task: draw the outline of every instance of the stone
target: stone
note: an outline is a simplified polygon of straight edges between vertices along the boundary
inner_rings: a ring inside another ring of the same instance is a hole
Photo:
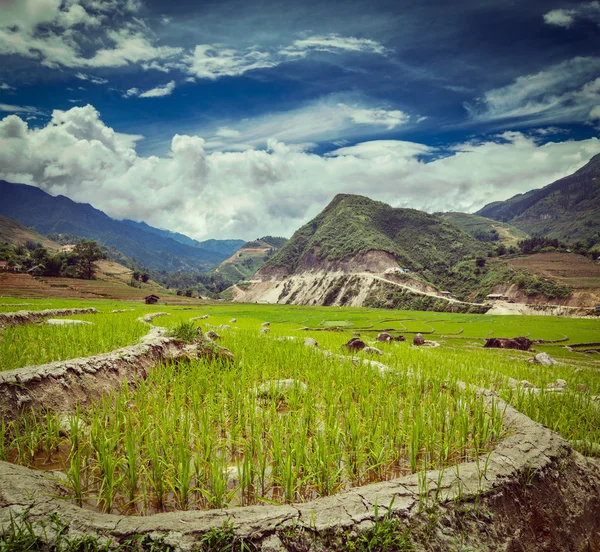
[[[307,391],[307,385],[299,380],[293,379],[284,379],[280,380],[275,380],[266,382],[255,389],[255,391],[258,396],[275,398],[284,396],[286,392],[292,389],[298,389],[303,391]]]
[[[419,346],[420,346],[425,344],[425,340],[421,334],[419,333],[418,333],[414,336],[413,340],[413,344]]]
[[[344,345],[348,350],[355,351],[361,350],[365,348],[366,344],[359,338],[356,337],[351,339]]]
[[[260,333],[264,334],[269,333],[270,329],[271,328],[265,327],[264,327],[260,329]]]
[[[319,347],[318,343],[314,338],[308,337],[304,339],[304,345],[308,347],[316,348]]]
[[[217,340],[221,339],[221,337],[218,333],[213,330],[211,330],[206,333],[206,337],[209,339],[213,340]]]
[[[58,326],[63,325],[92,325],[92,322],[79,320],[69,319],[48,319],[45,324]]]
[[[524,388],[535,388],[535,385],[532,383],[526,380],[521,380],[519,383],[520,386]]]
[[[235,318],[233,318],[228,322],[232,323],[232,324],[237,322],[237,319]]]
[[[393,338],[394,341],[402,342],[405,342],[406,340],[406,338],[404,336],[400,335]]]
[[[362,349],[363,352],[368,354],[381,355],[383,354],[381,350],[377,348],[368,346]]]
[[[535,363],[540,364],[544,366],[552,366],[557,364],[557,363],[549,354],[545,352],[542,352],[535,355],[534,360]]]
[[[547,385],[547,389],[563,390],[567,388],[568,385],[566,381],[562,379],[558,379],[553,382],[552,382]]]
[[[493,348],[510,349],[526,351],[530,349],[532,344],[532,341],[525,337],[518,337],[514,338],[487,338],[483,348]]]
[[[270,322],[264,322],[262,325],[262,327],[268,327],[270,326]]]
[[[386,332],[383,332],[379,334],[376,339],[379,342],[389,342],[393,340],[393,338],[390,334]]]
[[[434,348],[439,347],[440,347],[440,343],[435,341],[429,340],[425,340],[422,346]]]
[[[231,329],[231,326],[227,325],[223,324],[225,325],[220,325],[218,328],[222,330],[226,330]]]
[[[585,393],[589,392],[590,390],[589,386],[585,385],[587,384],[580,384],[582,383],[578,384],[576,388],[578,392]]]

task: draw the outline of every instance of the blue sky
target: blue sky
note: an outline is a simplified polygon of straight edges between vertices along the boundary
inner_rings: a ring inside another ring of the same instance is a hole
[[[546,184],[578,168],[600,149],[600,3],[563,0],[422,2],[414,1],[287,2],[277,1],[164,2],[149,0],[6,0],[0,6],[0,147],[0,178],[40,186],[49,192],[92,203],[116,218],[127,217],[201,237],[255,237],[263,233],[289,234],[339,192],[361,193],[397,205],[430,210],[474,210],[486,203]]]

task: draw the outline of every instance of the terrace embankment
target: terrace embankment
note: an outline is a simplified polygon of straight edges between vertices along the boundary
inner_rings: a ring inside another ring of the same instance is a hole
[[[93,535],[119,543],[139,534],[172,545],[178,550],[193,550],[207,530],[222,528],[224,523],[231,523],[234,536],[250,540],[257,550],[339,550],[345,541],[373,528],[378,506],[380,517],[391,506],[390,515],[398,518],[406,528],[415,550],[475,549],[512,552],[545,550],[600,551],[600,470],[597,464],[573,451],[564,439],[486,392],[486,401],[505,409],[505,420],[511,431],[487,457],[441,472],[426,472],[426,481],[417,474],[385,482],[365,486],[303,504],[241,507],[221,510],[162,513],[146,517],[131,517],[91,512],[64,500],[65,491],[52,475],[0,461],[0,525],[6,526],[14,516],[26,513],[30,522],[41,522],[58,512],[70,535]]]
[[[196,355],[233,357],[228,350],[211,344],[187,344],[167,336],[165,328],[153,327],[137,344],[110,352],[89,357],[55,362],[0,372],[0,417],[4,416],[7,420],[16,418],[23,409],[48,410],[59,412],[73,412],[78,405],[83,405],[111,390],[120,387],[125,379],[131,384],[137,379],[146,378],[150,369],[157,363],[195,357]],[[168,313],[151,313],[139,320],[151,325],[151,319]],[[57,315],[58,311],[52,311],[52,315]]]
[[[85,314],[94,314],[98,312],[95,308],[73,308],[71,309],[49,309],[38,311],[21,311],[0,313],[0,328],[10,326],[29,324],[42,319],[57,316],[67,316]]]

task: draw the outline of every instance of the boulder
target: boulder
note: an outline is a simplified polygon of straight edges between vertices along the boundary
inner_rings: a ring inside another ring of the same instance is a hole
[[[213,340],[217,340],[221,339],[221,337],[218,333],[213,330],[211,330],[206,333],[206,337],[209,339]]]
[[[297,389],[303,391],[307,391],[307,385],[299,380],[293,379],[283,379],[281,380],[275,380],[266,382],[255,389],[256,394],[261,397],[268,398],[281,398],[291,389]]]
[[[366,344],[359,338],[356,337],[351,339],[344,345],[348,350],[355,351],[361,350],[365,348]]]
[[[532,344],[532,341],[525,337],[518,337],[514,338],[487,338],[483,348],[491,348],[512,349],[526,351],[530,349]]]
[[[316,348],[319,347],[318,343],[314,338],[308,337],[304,339],[304,345],[308,347]]]
[[[568,385],[566,381],[562,379],[558,379],[553,382],[552,382],[547,385],[547,389],[552,390],[561,390],[561,391],[566,389]]]
[[[381,350],[377,348],[368,346],[362,349],[363,352],[368,354],[381,355],[383,354]]]
[[[545,352],[542,352],[535,355],[534,360],[535,363],[540,364],[544,366],[552,366],[557,364],[557,363],[549,354]]]
[[[390,334],[386,332],[383,332],[379,334],[376,339],[379,342],[389,342],[393,340],[393,338]]]
[[[226,330],[231,329],[231,326],[227,325],[220,325],[218,328],[222,330]]]
[[[270,328],[266,327],[264,327],[260,329],[260,333],[265,334],[269,332],[270,330]]]
[[[268,327],[270,326],[270,322],[264,322],[262,325],[262,327]]]
[[[406,338],[404,336],[400,335],[395,337],[394,336],[394,341],[403,342],[407,341],[406,340]]]
[[[58,325],[56,326],[65,325],[92,325],[92,322],[79,320],[69,319],[48,319],[45,324],[52,325]]]
[[[418,333],[414,336],[413,340],[413,344],[419,346],[420,346],[425,344],[425,340],[421,334],[419,333]]]
[[[232,318],[230,321],[230,323],[236,323],[237,321],[237,319],[236,318]]]

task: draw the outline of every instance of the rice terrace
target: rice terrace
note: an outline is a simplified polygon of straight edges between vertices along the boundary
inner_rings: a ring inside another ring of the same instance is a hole
[[[575,543],[553,525],[558,504],[585,525],[592,522],[599,494],[583,494],[580,484],[598,486],[593,457],[600,457],[600,360],[579,346],[598,339],[598,320],[529,316],[527,333],[535,351],[483,348],[488,338],[522,336],[522,317],[380,310],[338,307],[218,304],[150,306],[112,301],[66,301],[70,309],[93,307],[97,312],[61,317],[84,324],[53,325],[34,323],[7,325],[2,330],[0,388],[2,399],[1,446],[2,520],[19,525],[22,539],[39,524],[76,542],[93,542],[99,547],[138,538],[166,549],[254,549],[277,545],[294,550],[312,546],[368,550],[368,540],[387,530],[390,549],[412,550],[422,546],[462,546],[487,529],[498,539],[510,539],[512,531],[532,531],[528,519],[514,520],[505,502],[507,493],[538,511],[543,529]],[[63,300],[26,300],[32,313],[64,306]],[[102,372],[116,369],[103,359],[108,353],[124,359],[116,379]],[[2,298],[5,316],[21,308],[22,300]],[[549,366],[532,362],[536,353],[548,353],[556,362]],[[363,349],[348,350],[347,342],[362,339]],[[425,345],[412,344],[416,335],[423,336]],[[135,345],[147,334],[146,345]],[[553,485],[556,496],[545,495]]]
[[[249,0],[0,0],[0,552],[600,552],[600,0],[457,0],[453,2],[398,0]]]

